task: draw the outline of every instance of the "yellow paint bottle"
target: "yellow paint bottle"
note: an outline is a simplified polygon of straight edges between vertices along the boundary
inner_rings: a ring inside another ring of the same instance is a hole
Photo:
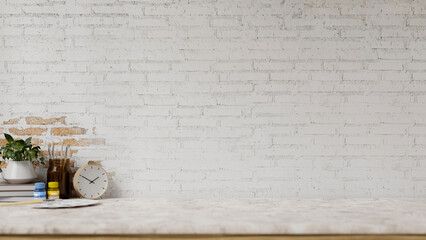
[[[59,199],[59,194],[60,192],[58,186],[58,182],[49,182],[48,184],[48,188],[47,195],[49,200],[52,200]]]

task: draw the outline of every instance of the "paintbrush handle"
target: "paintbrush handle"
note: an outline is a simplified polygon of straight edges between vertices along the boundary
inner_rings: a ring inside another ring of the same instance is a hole
[[[50,159],[52,159],[51,150],[51,145],[49,142],[48,147],[49,160]]]
[[[66,158],[69,159],[71,158],[71,153],[70,144],[67,144],[66,147]]]
[[[43,200],[32,200],[30,201],[24,201],[18,202],[4,203],[0,203],[0,206],[4,206],[19,205],[32,204],[43,203]]]

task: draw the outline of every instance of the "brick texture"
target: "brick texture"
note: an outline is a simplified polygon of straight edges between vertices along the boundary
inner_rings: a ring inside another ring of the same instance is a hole
[[[87,131],[86,129],[77,127],[68,128],[64,127],[59,127],[57,128],[53,128],[51,129],[51,133],[52,135],[61,136],[78,135],[84,135]]]
[[[72,146],[81,146],[98,145],[103,145],[105,144],[105,140],[103,139],[88,139],[82,138],[84,139],[75,140],[77,139],[67,139],[62,142],[65,144],[69,144]]]
[[[26,128],[22,129],[14,128],[10,128],[9,131],[12,134],[20,136],[24,135],[28,136],[33,135],[41,135],[48,130],[45,128]]]
[[[27,117],[25,118],[26,124],[31,125],[52,125],[57,123],[62,124],[66,124],[65,121],[65,117],[55,118],[50,118],[44,119],[40,117]]]
[[[66,0],[4,1],[0,2],[0,121],[6,133],[39,135],[43,143],[66,141],[74,146],[76,164],[81,165],[90,160],[100,161],[107,170],[115,172],[109,196],[120,197],[426,197],[426,3],[418,0],[361,1],[261,0],[140,1],[100,0],[82,1]]]
[[[21,118],[13,118],[15,119],[6,120],[8,121],[3,121],[3,124],[7,125],[10,124],[15,124],[19,123],[20,119]]]

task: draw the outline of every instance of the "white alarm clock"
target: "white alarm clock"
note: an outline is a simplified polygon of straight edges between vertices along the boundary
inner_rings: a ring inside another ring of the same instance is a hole
[[[103,196],[107,190],[108,186],[108,175],[106,171],[100,166],[96,164],[88,162],[90,163],[78,169],[74,176],[73,182],[75,191],[82,197],[90,199],[97,199]]]

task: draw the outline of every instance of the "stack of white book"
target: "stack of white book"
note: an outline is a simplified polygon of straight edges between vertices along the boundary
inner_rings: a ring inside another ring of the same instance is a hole
[[[0,183],[0,202],[10,202],[25,201],[29,201],[34,199],[34,195],[35,183],[21,184],[12,184],[2,181]]]

